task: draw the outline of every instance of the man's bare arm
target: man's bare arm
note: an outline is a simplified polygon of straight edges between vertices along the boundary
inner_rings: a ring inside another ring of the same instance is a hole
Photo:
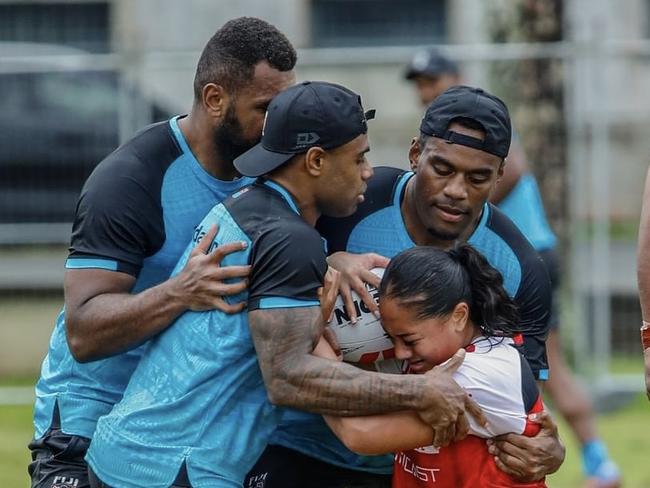
[[[159,285],[135,294],[129,293],[136,279],[125,273],[96,269],[67,270],[64,277],[66,328],[67,338],[70,350],[75,359],[82,362],[100,359],[134,348],[166,328],[185,310],[204,310],[217,308],[228,313],[240,312],[244,307],[245,303],[229,304],[223,300],[223,296],[239,293],[246,287],[246,281],[230,284],[223,283],[224,279],[248,276],[250,270],[248,266],[221,267],[220,263],[225,255],[243,249],[241,242],[225,244],[206,254],[216,232],[216,226],[197,245],[182,272]]]
[[[370,415],[354,417],[344,417],[325,415],[323,417],[330,428],[344,445],[350,450],[362,455],[374,455],[390,453],[420,447],[434,442],[434,434],[429,426],[423,422],[418,415],[413,412],[404,411],[387,413],[379,415]],[[336,353],[322,337],[313,352],[315,356],[333,360],[338,360]]]
[[[451,378],[452,372],[462,363],[462,358],[448,369],[439,369],[425,375],[394,375],[369,372],[344,363],[316,357],[311,354],[324,328],[320,307],[298,308],[256,310],[249,312],[249,325],[270,399],[273,403],[330,415],[347,416],[364,415],[408,409],[418,411],[426,423],[432,426],[433,430],[446,431],[453,425],[455,430],[440,437],[444,439],[454,438],[457,431],[469,429],[464,414],[466,409],[483,421],[480,409]]]
[[[650,322],[650,167],[647,173],[639,228],[637,266],[637,276],[640,302],[643,321]],[[644,356],[646,393],[650,400],[650,347],[642,347]]]

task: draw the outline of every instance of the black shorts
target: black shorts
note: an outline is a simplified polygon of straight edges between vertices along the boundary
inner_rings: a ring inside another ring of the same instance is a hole
[[[243,488],[386,488],[390,488],[392,476],[375,474],[338,467],[321,461],[284,447],[269,444],[245,479]]]
[[[552,248],[539,251],[537,252],[546,266],[551,283],[552,295],[551,315],[549,321],[549,326],[550,330],[557,330],[559,323],[559,286],[560,282],[559,257],[555,248]]]
[[[90,444],[90,439],[83,437],[63,433],[60,428],[60,416],[57,404],[54,409],[52,426],[43,437],[33,440],[28,446],[32,453],[32,461],[28,468],[32,488],[110,488],[99,479],[88,466],[84,459]],[[191,488],[184,462],[173,485],[169,488]]]
[[[91,440],[84,437],[65,434],[57,427],[52,427],[42,438],[33,440],[29,445],[33,461],[29,465],[28,470],[31,480],[31,488],[89,488],[88,468],[84,458]]]

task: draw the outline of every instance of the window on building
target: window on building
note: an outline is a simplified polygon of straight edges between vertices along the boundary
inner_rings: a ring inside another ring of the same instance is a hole
[[[0,41],[29,42],[67,45],[98,53],[110,51],[109,6],[107,2],[70,3],[72,2],[46,3],[39,2],[31,3],[4,3],[0,4]]]
[[[446,23],[447,19],[446,0],[311,0],[311,21],[312,43],[313,47],[327,47],[428,44],[445,42],[447,35]]]

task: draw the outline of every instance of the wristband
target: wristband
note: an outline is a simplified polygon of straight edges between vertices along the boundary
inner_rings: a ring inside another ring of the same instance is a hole
[[[649,348],[650,348],[650,322],[643,321],[642,326],[640,330],[641,334],[641,338],[642,346],[644,351]]]

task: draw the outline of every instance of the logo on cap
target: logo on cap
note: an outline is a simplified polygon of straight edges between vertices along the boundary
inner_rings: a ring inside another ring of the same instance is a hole
[[[318,141],[320,137],[317,133],[313,132],[308,132],[304,133],[297,133],[296,146],[300,147],[312,144]]]

